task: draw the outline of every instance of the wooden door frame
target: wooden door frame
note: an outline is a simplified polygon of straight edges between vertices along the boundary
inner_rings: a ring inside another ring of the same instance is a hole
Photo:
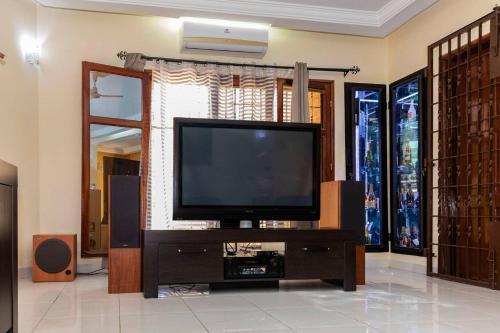
[[[311,79],[309,82],[309,90],[319,90],[325,93],[323,95],[322,105],[326,105],[327,120],[326,125],[330,127],[330,131],[327,131],[327,142],[331,147],[326,149],[330,155],[330,166],[329,170],[321,170],[326,174],[324,181],[330,181],[335,179],[335,148],[334,144],[335,132],[334,106],[335,96],[334,90],[335,86],[335,82],[332,80],[319,80]],[[285,86],[290,86],[294,83],[292,79],[277,78],[277,122],[283,122],[283,94]],[[322,125],[325,119],[323,113],[324,109],[322,109]]]
[[[98,254],[92,254],[88,253],[89,233],[88,213],[89,205],[90,161],[90,125],[104,125],[122,127],[137,128],[141,130],[141,228],[146,227],[147,188],[149,165],[149,150],[150,128],[152,71],[133,71],[118,67],[83,61],[82,64],[82,176],[81,199],[81,258],[96,257],[105,257],[108,255]],[[142,83],[142,117],[140,121],[94,116],[90,114],[90,71],[95,71],[141,79]]]

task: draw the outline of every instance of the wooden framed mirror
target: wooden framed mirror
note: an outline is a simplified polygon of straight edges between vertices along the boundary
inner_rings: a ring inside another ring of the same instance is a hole
[[[87,62],[82,62],[82,112],[83,116],[82,139],[82,160],[81,257],[107,257],[108,249],[107,192],[107,178],[111,175],[141,175],[141,226],[145,226],[146,210],[146,195],[149,152],[151,89],[152,75],[150,71],[138,72],[117,67]]]

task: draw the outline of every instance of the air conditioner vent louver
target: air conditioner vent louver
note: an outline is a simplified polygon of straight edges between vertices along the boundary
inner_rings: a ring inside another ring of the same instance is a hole
[[[249,27],[229,27],[221,25],[214,25],[196,22],[184,21],[181,29],[182,47],[187,50],[205,50],[227,52],[234,52],[254,54],[265,54],[268,46],[268,29],[257,29]]]

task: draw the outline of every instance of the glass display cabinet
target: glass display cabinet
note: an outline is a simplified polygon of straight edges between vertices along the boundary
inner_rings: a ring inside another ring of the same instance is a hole
[[[345,83],[346,112],[346,170],[347,180],[365,181],[365,227],[366,251],[387,251],[387,194],[386,171],[386,120],[385,116],[386,108],[385,85]]]
[[[391,252],[421,255],[425,244],[424,232],[425,225],[423,221],[424,217],[425,195],[422,167],[425,154],[425,119],[422,111],[425,106],[425,70],[421,70],[390,85],[390,100],[391,168],[390,172],[391,188]]]

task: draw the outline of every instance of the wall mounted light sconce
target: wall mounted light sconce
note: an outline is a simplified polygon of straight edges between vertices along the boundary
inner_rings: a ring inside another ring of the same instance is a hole
[[[2,60],[6,57],[5,56],[1,51],[0,53],[0,60]]]
[[[34,65],[38,65],[40,60],[41,50],[40,44],[33,38],[32,37],[24,36],[21,41],[21,44],[23,55],[26,61],[30,64]]]

